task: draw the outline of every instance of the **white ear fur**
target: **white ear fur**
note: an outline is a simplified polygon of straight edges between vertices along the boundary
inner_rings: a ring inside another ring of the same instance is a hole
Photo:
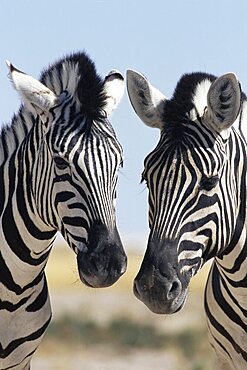
[[[23,102],[27,104],[33,108],[38,107],[43,111],[47,111],[51,108],[57,104],[58,98],[53,92],[39,81],[34,78],[15,68],[10,62],[6,61],[7,65],[9,69],[9,74],[15,88],[20,95]]]
[[[240,110],[241,100],[241,90],[240,85],[235,74],[231,73],[227,73],[220,77],[215,80],[210,87],[207,97],[207,108],[203,117],[206,123],[217,130],[222,131],[228,129],[236,120]]]
[[[124,79],[120,72],[116,70],[112,70],[105,78],[105,82],[104,87],[106,94],[107,101],[104,109],[106,113],[107,117],[109,117],[112,112],[116,108],[124,94],[124,90],[125,86]]]
[[[133,107],[135,111],[142,121],[148,126],[162,129],[164,124],[163,118],[162,116],[165,104],[166,99],[164,95],[157,89],[151,85],[145,77],[141,74],[137,72],[132,70],[127,70],[127,87],[130,100]]]

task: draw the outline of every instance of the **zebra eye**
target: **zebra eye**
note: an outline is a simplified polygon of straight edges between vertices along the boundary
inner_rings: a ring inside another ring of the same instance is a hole
[[[59,156],[54,156],[54,161],[58,169],[63,170],[67,168],[68,168],[69,164],[65,159]]]
[[[212,190],[217,184],[219,180],[219,178],[216,174],[215,176],[207,177],[208,176],[203,176],[200,183],[200,189],[208,191]]]

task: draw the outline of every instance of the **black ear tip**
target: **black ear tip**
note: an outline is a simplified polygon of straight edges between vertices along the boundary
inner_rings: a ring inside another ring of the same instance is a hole
[[[238,81],[239,89],[241,92],[242,94],[242,89],[240,81],[239,83]]]
[[[10,72],[11,72],[15,69],[14,68],[11,62],[7,60],[6,59],[6,64]]]
[[[111,70],[105,78],[105,81],[111,81],[115,79],[117,79],[123,81],[124,81],[124,77],[122,75],[119,71],[114,69],[115,70]]]
[[[6,63],[10,73],[12,73],[14,71],[24,74],[25,74],[24,72],[20,70],[13,66],[13,64],[7,60],[6,59]]]

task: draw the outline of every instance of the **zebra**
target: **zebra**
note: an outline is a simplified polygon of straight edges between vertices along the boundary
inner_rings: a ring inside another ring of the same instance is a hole
[[[190,280],[207,260],[213,258],[210,272],[206,283],[204,304],[210,341],[215,353],[216,370],[240,370],[247,369],[247,250],[246,223],[246,170],[247,162],[245,133],[247,125],[247,100],[234,73],[227,73],[217,78],[211,74],[196,72],[183,75],[177,84],[172,98],[168,99],[148,81],[146,77],[131,69],[127,73],[127,87],[130,100],[136,113],[147,126],[160,128],[160,139],[155,149],[148,154],[144,161],[142,180],[146,182],[149,192],[148,198],[149,208],[149,226],[150,230],[147,248],[139,271],[134,281],[134,294],[153,312],[159,314],[172,314],[178,312],[185,304]]]
[[[123,150],[109,121],[109,116],[119,103],[124,91],[124,78],[117,70],[113,70],[104,79],[97,73],[95,65],[85,51],[68,54],[45,69],[38,80],[19,70],[8,62],[9,76],[22,101],[22,105],[9,124],[3,124],[0,135],[0,341],[0,369],[30,369],[31,358],[42,338],[51,318],[51,310],[46,279],[44,270],[56,235],[58,230],[75,253],[80,280],[89,287],[106,287],[116,282],[126,269],[127,260],[116,225],[115,206],[118,171],[123,163]]]

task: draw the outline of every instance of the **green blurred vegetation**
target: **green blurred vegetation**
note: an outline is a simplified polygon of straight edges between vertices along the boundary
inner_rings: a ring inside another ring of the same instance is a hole
[[[142,256],[133,252],[128,254],[128,269],[121,279],[111,287],[95,291],[83,286],[79,280],[74,252],[64,245],[58,245],[52,252],[46,270],[49,286],[50,295],[53,301],[53,311],[54,315],[39,350],[39,357],[46,361],[45,365],[41,365],[42,369],[52,370],[56,369],[63,370],[74,369],[79,361],[77,356],[81,356],[83,363],[94,353],[96,358],[92,360],[94,367],[87,367],[96,369],[98,363],[107,364],[107,359],[112,356],[122,361],[124,370],[126,364],[130,365],[129,361],[138,361],[139,356],[144,358],[145,369],[152,369],[153,359],[160,359],[157,369],[164,369],[163,359],[173,358],[178,366],[174,365],[173,370],[211,370],[213,352],[208,342],[207,337],[206,325],[203,321],[203,289],[210,264],[204,267],[190,283],[190,297],[183,312],[175,317],[171,316],[167,318],[168,324],[161,318],[152,314],[139,302],[133,298],[132,288],[134,279],[141,265]],[[69,363],[75,358],[73,365]],[[137,370],[144,368],[136,366]],[[110,369],[115,369],[108,364]]]
[[[64,343],[68,349],[76,345],[81,345],[87,347],[100,345],[109,346],[117,352],[126,352],[137,349],[171,350],[177,353],[192,364],[191,370],[209,370],[208,359],[208,343],[205,344],[205,338],[207,335],[205,331],[201,329],[195,330],[184,330],[177,332],[166,334],[159,331],[153,324],[138,323],[125,317],[120,317],[109,321],[103,325],[98,324],[91,319],[79,319],[76,317],[64,316],[59,319],[51,322],[46,335],[46,340],[50,340],[54,342],[58,341],[60,344]]]

